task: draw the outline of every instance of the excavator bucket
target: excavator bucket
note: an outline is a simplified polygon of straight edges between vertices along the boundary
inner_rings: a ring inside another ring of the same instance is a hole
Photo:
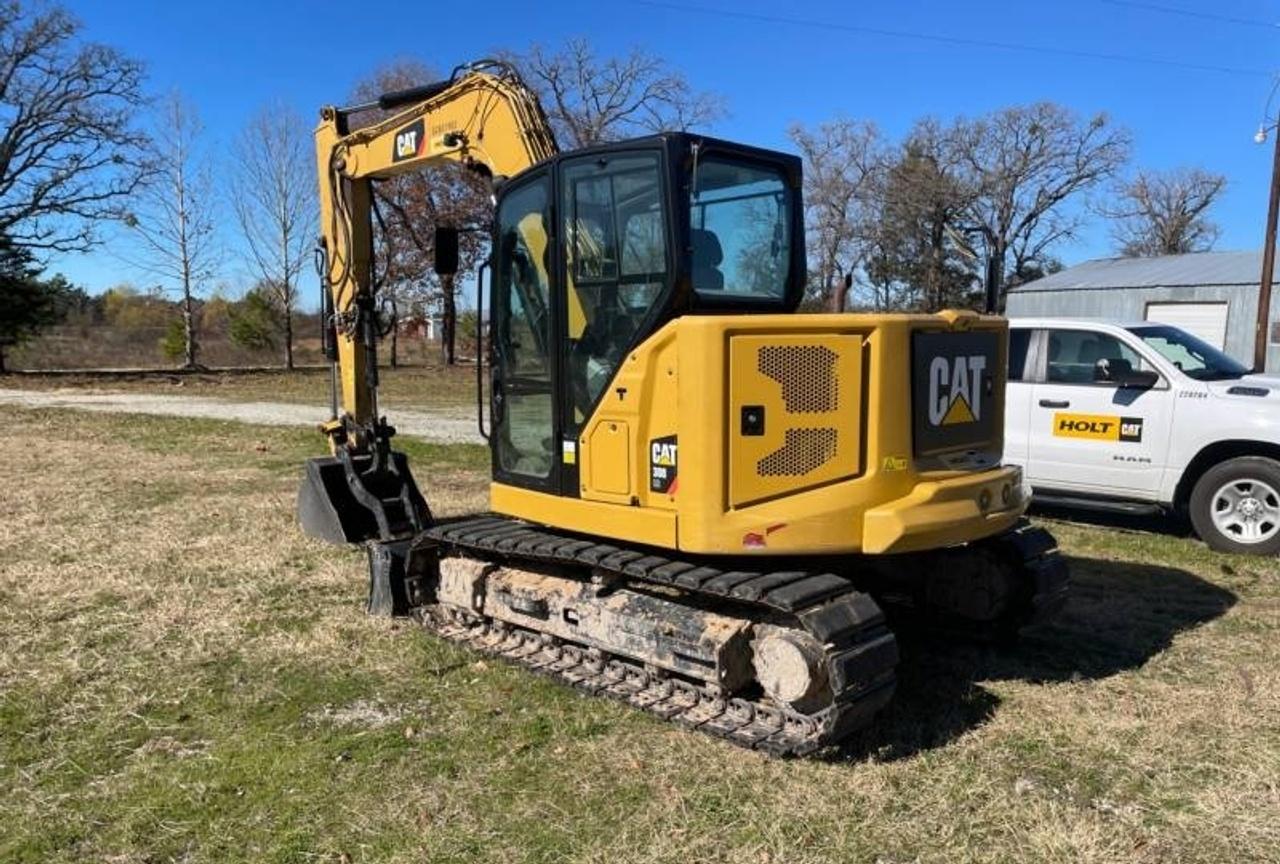
[[[431,525],[430,513],[408,468],[404,453],[390,452],[385,464],[380,466],[372,455],[351,455],[343,453],[335,457],[312,458],[306,464],[297,503],[298,521],[306,534],[334,544],[357,544],[372,540],[387,542],[410,537]]]

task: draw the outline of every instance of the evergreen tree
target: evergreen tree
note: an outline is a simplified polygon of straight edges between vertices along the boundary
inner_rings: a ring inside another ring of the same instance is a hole
[[[30,251],[13,243],[7,236],[0,234],[0,374],[5,371],[5,352],[21,344],[59,321],[66,311],[67,300],[74,290],[60,274],[45,282],[39,278],[41,270]]]

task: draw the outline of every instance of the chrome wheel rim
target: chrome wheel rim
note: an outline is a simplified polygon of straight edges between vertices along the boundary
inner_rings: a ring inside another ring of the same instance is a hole
[[[1214,525],[1222,535],[1242,544],[1257,544],[1272,539],[1280,530],[1280,494],[1268,483],[1252,478],[1241,478],[1226,483],[1215,492],[1211,501],[1211,514]]]

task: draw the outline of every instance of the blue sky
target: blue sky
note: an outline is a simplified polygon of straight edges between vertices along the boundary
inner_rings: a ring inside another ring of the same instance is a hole
[[[1230,188],[1214,213],[1223,230],[1217,249],[1260,247],[1272,150],[1252,142],[1264,108],[1280,42],[1280,27],[1246,22],[1280,21],[1280,4],[1237,0],[1079,0],[1051,4],[990,0],[857,3],[732,0],[509,3],[309,3],[274,0],[181,3],[138,0],[73,0],[68,5],[84,21],[88,37],[114,45],[148,64],[151,91],[178,89],[201,111],[215,153],[227,154],[241,124],[263,104],[280,99],[311,117],[321,104],[345,101],[354,82],[387,61],[413,57],[443,70],[503,47],[522,48],[535,41],[552,46],[571,36],[586,36],[604,53],[621,53],[636,45],[662,55],[700,87],[723,95],[730,115],[710,131],[749,143],[789,149],[784,130],[793,122],[815,123],[840,114],[873,121],[894,138],[921,116],[972,115],[1016,103],[1053,99],[1085,115],[1103,110],[1132,131],[1135,167],[1198,165],[1227,175]],[[50,265],[95,292],[127,279],[144,285],[147,279],[119,258],[119,240],[90,255],[59,258]],[[1101,221],[1057,252],[1067,264],[1111,253],[1106,226]],[[226,261],[222,276],[235,291],[247,278],[236,257],[230,214],[224,214]],[[1160,62],[1125,62],[1117,57],[1138,57]]]

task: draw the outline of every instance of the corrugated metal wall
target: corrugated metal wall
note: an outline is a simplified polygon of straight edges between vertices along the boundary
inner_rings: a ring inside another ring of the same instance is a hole
[[[1202,286],[1171,288],[1075,289],[1055,291],[1013,290],[1007,296],[1006,314],[1010,317],[1053,317],[1098,318],[1128,322],[1144,320],[1147,302],[1225,302],[1229,303],[1225,351],[1245,364],[1252,364],[1258,288],[1254,286]],[[1268,345],[1267,371],[1280,370],[1280,345]],[[1274,292],[1270,320],[1280,324],[1280,293]]]

